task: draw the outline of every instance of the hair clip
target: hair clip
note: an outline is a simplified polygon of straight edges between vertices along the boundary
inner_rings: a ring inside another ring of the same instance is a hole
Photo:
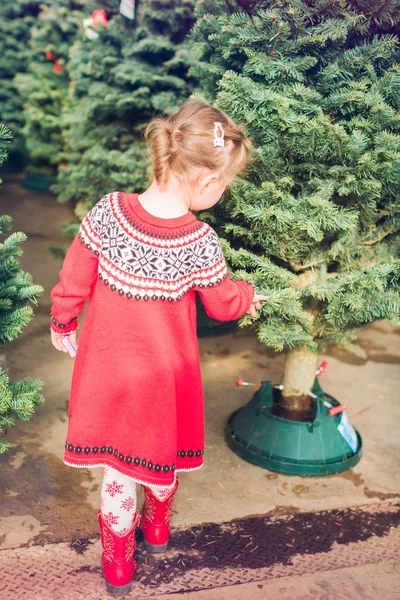
[[[214,147],[224,147],[224,131],[220,122],[214,122]]]

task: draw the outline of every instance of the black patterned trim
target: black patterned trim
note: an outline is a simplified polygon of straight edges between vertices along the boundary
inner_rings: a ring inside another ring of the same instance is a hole
[[[88,242],[86,242],[83,234],[81,230],[78,233],[78,237],[84,246],[88,249],[93,251],[93,252],[96,256],[100,256],[100,251],[99,253],[98,247],[93,245]]]
[[[77,320],[77,317],[73,317],[70,321],[65,324],[60,323],[53,317],[52,313],[50,313],[51,317],[51,320],[55,326],[56,326],[63,329],[67,327],[75,320]]]
[[[184,291],[175,298],[170,296],[168,291],[158,297],[151,289],[147,294],[143,296],[138,293],[134,294],[130,292],[125,293],[123,289],[118,287],[114,284],[110,284],[109,280],[103,276],[101,272],[98,272],[98,277],[106,286],[110,286],[109,289],[117,292],[121,296],[125,295],[129,299],[134,298],[139,301],[140,300],[147,301],[151,300],[155,301],[158,300],[170,302],[179,302],[186,294],[188,290]],[[190,289],[197,287],[201,288],[212,287],[216,284],[220,284],[227,276],[227,273],[217,279],[215,283],[202,284],[204,283],[197,284],[193,282],[187,286]]]
[[[176,467],[175,463],[171,465],[161,465],[157,463],[155,464],[151,461],[147,461],[145,458],[126,456],[118,452],[117,448],[110,446],[102,445],[104,446],[97,446],[91,447],[87,446],[83,447],[78,445],[76,446],[66,441],[65,447],[68,451],[86,455],[93,454],[95,455],[100,454],[111,454],[118,458],[121,462],[125,462],[128,464],[132,464],[146,468],[151,471],[168,473],[169,471],[174,472]]]
[[[151,289],[143,296],[138,293],[126,292],[120,287],[113,284],[110,285],[110,282],[99,270],[98,277],[110,290],[115,291],[121,296],[125,296],[129,299],[135,298],[137,300],[149,301],[150,300],[156,301],[157,300],[172,302],[179,302],[187,293],[191,289],[197,287],[201,289],[208,287],[212,287],[219,284],[226,279],[228,273],[226,272],[215,280],[215,282],[203,283],[196,284],[196,282],[194,282],[187,284],[186,288],[180,292],[176,298],[169,295],[170,293],[166,291],[162,294],[158,295]]]
[[[181,458],[182,458],[189,457],[187,458],[199,457],[203,455],[204,455],[204,450],[200,450],[200,449],[196,451],[189,449],[191,450],[185,451],[187,450],[181,450],[177,452],[177,456]]]

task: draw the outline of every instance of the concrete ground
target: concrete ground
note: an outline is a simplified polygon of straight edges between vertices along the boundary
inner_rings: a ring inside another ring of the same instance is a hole
[[[390,563],[347,568],[296,577],[287,577],[218,588],[190,593],[190,600],[333,600],[394,600],[400,597],[399,585],[400,577],[400,563]],[[183,594],[169,594],[165,596],[159,596],[157,600],[181,600]]]
[[[400,497],[400,481],[398,433],[400,410],[400,330],[382,320],[362,329],[355,344],[348,348],[333,347],[320,360],[328,359],[328,366],[320,381],[322,388],[347,405],[350,419],[363,437],[363,458],[355,468],[336,476],[309,478],[279,475],[247,463],[229,449],[224,439],[224,428],[227,417],[251,398],[249,388],[236,388],[235,381],[239,378],[251,381],[271,380],[276,383],[280,382],[285,356],[271,352],[259,343],[254,332],[246,328],[218,338],[199,340],[206,401],[206,441],[205,466],[199,471],[180,475],[181,485],[174,507],[173,525],[182,528],[201,523],[221,523],[248,516],[270,514],[283,515],[397,501]],[[67,542],[80,538],[95,538],[98,534],[96,511],[98,505],[102,469],[74,469],[63,464],[62,459],[67,424],[66,415],[73,361],[68,354],[57,352],[50,343],[49,330],[50,291],[57,281],[62,262],[51,257],[48,246],[66,244],[59,228],[74,217],[71,207],[59,205],[52,194],[27,191],[20,186],[19,176],[6,178],[0,191],[2,213],[13,215],[15,230],[23,230],[28,236],[21,261],[24,267],[45,289],[32,321],[18,338],[4,347],[0,356],[0,365],[6,368],[12,382],[28,375],[40,377],[45,383],[44,394],[46,401],[30,422],[20,422],[6,434],[13,446],[1,456],[0,551],[31,547],[38,544]],[[326,576],[326,592],[311,593],[311,587],[318,589],[318,577],[313,575],[287,585],[284,592],[273,580],[266,584],[248,584],[241,597],[240,585],[230,589],[230,598],[263,597],[299,600],[305,598],[340,598],[339,589],[340,577]],[[385,566],[377,566],[369,571],[374,581],[395,578],[399,589],[399,566],[391,564],[385,576]],[[222,590],[191,593],[197,599],[223,599],[228,592]],[[400,594],[384,595],[383,586],[380,595],[349,595],[353,598],[396,598]],[[363,570],[352,573],[355,582],[369,580]],[[346,575],[341,573],[344,586]]]

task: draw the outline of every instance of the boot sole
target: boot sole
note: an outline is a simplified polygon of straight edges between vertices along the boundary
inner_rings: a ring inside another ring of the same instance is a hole
[[[115,586],[109,583],[105,577],[104,573],[102,570],[102,575],[105,580],[107,590],[110,594],[118,596],[119,595],[123,595],[128,594],[131,590],[132,586],[132,582],[129,583],[122,586]]]
[[[144,540],[144,543],[146,551],[153,554],[165,552],[167,550],[168,542],[164,544],[160,545],[151,544]]]

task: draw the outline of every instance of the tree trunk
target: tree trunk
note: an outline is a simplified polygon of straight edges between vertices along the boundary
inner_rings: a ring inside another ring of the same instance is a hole
[[[282,384],[284,388],[276,405],[274,411],[277,415],[291,420],[306,421],[312,418],[314,403],[313,399],[308,394],[312,389],[315,377],[315,373],[317,368],[318,354],[310,351],[304,347],[300,347],[289,352],[286,362]]]
[[[318,354],[309,350],[303,346],[290,351],[289,352],[286,360],[282,384],[284,389],[281,394],[276,394],[273,410],[274,414],[291,420],[302,421],[312,420],[315,406],[314,400],[308,394],[312,389],[314,383],[317,366]],[[297,276],[296,288],[302,289],[318,280],[320,274],[318,270],[314,269],[303,272]],[[321,303],[315,299],[311,299],[304,308],[307,313],[314,319],[321,309]]]

